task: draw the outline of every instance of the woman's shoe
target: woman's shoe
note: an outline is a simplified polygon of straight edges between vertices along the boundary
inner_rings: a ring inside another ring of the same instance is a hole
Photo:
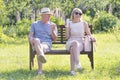
[[[42,75],[42,71],[38,71],[38,75]]]
[[[82,68],[80,64],[77,64],[76,66],[77,70],[81,70]]]
[[[75,75],[75,71],[71,71],[71,73],[70,71],[71,75]]]

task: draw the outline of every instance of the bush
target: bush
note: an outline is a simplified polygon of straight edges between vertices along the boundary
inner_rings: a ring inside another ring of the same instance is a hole
[[[26,35],[28,35],[30,26],[31,25],[31,21],[27,19],[23,19],[23,20],[16,23],[16,33],[18,37],[22,37]]]
[[[10,27],[5,26],[3,29],[3,33],[8,36],[10,37],[14,37],[12,38],[16,37],[16,27],[14,26],[8,26]]]
[[[101,31],[108,32],[114,29],[112,28],[115,27],[117,24],[119,20],[118,18],[112,15],[105,12],[101,12],[98,18],[94,19],[93,23],[94,25],[94,31]]]
[[[27,19],[23,19],[23,20],[16,23],[16,25],[12,25],[8,27],[9,26],[4,27],[3,29],[3,33],[8,36],[11,37],[15,38],[16,37],[23,37],[27,35],[28,35],[30,26],[31,25],[31,21]]]
[[[6,43],[8,40],[9,39],[8,36],[6,36],[3,32],[3,30],[1,26],[0,27],[0,43]]]
[[[64,25],[65,23],[65,21],[60,18],[56,18],[53,16],[51,16],[51,21],[55,23],[57,25]]]
[[[92,18],[91,17],[84,14],[82,16],[83,20],[87,22],[88,24],[92,23]]]

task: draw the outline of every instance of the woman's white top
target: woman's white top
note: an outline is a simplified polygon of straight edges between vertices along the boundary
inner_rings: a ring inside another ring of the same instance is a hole
[[[80,46],[82,47],[81,49],[79,50],[84,50],[82,48],[83,48],[83,42],[82,38],[84,37],[85,31],[84,26],[84,22],[83,21],[75,23],[74,23],[70,21],[68,25],[67,25],[70,29],[70,37],[67,42],[66,44],[66,48],[68,51],[70,47],[72,42],[74,41],[78,41]]]

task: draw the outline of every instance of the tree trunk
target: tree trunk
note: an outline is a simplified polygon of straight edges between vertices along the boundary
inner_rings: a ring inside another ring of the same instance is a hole
[[[108,12],[109,12],[111,15],[113,10],[112,7],[112,3],[111,5],[110,3]]]
[[[37,9],[35,9],[35,21],[36,21],[39,15],[39,10]]]
[[[16,22],[20,21],[21,20],[19,11],[17,11],[16,14]]]

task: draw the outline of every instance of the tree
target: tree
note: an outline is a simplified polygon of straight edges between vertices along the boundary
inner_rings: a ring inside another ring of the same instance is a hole
[[[29,12],[31,12],[27,10],[31,10],[28,4],[30,3],[30,0],[25,1],[23,0],[16,0],[18,1],[12,0],[4,0],[6,7],[6,9],[8,13],[7,17],[8,16],[10,22],[9,23],[10,25],[14,24],[19,21],[21,20],[22,16],[21,14],[25,14]],[[28,12],[25,12],[26,11]]]
[[[6,13],[6,7],[3,0],[0,0],[0,26],[4,26],[2,25],[5,23],[5,19],[7,16],[6,15],[7,11]]]
[[[113,11],[113,15],[114,15],[120,19],[120,0],[111,0]]]

